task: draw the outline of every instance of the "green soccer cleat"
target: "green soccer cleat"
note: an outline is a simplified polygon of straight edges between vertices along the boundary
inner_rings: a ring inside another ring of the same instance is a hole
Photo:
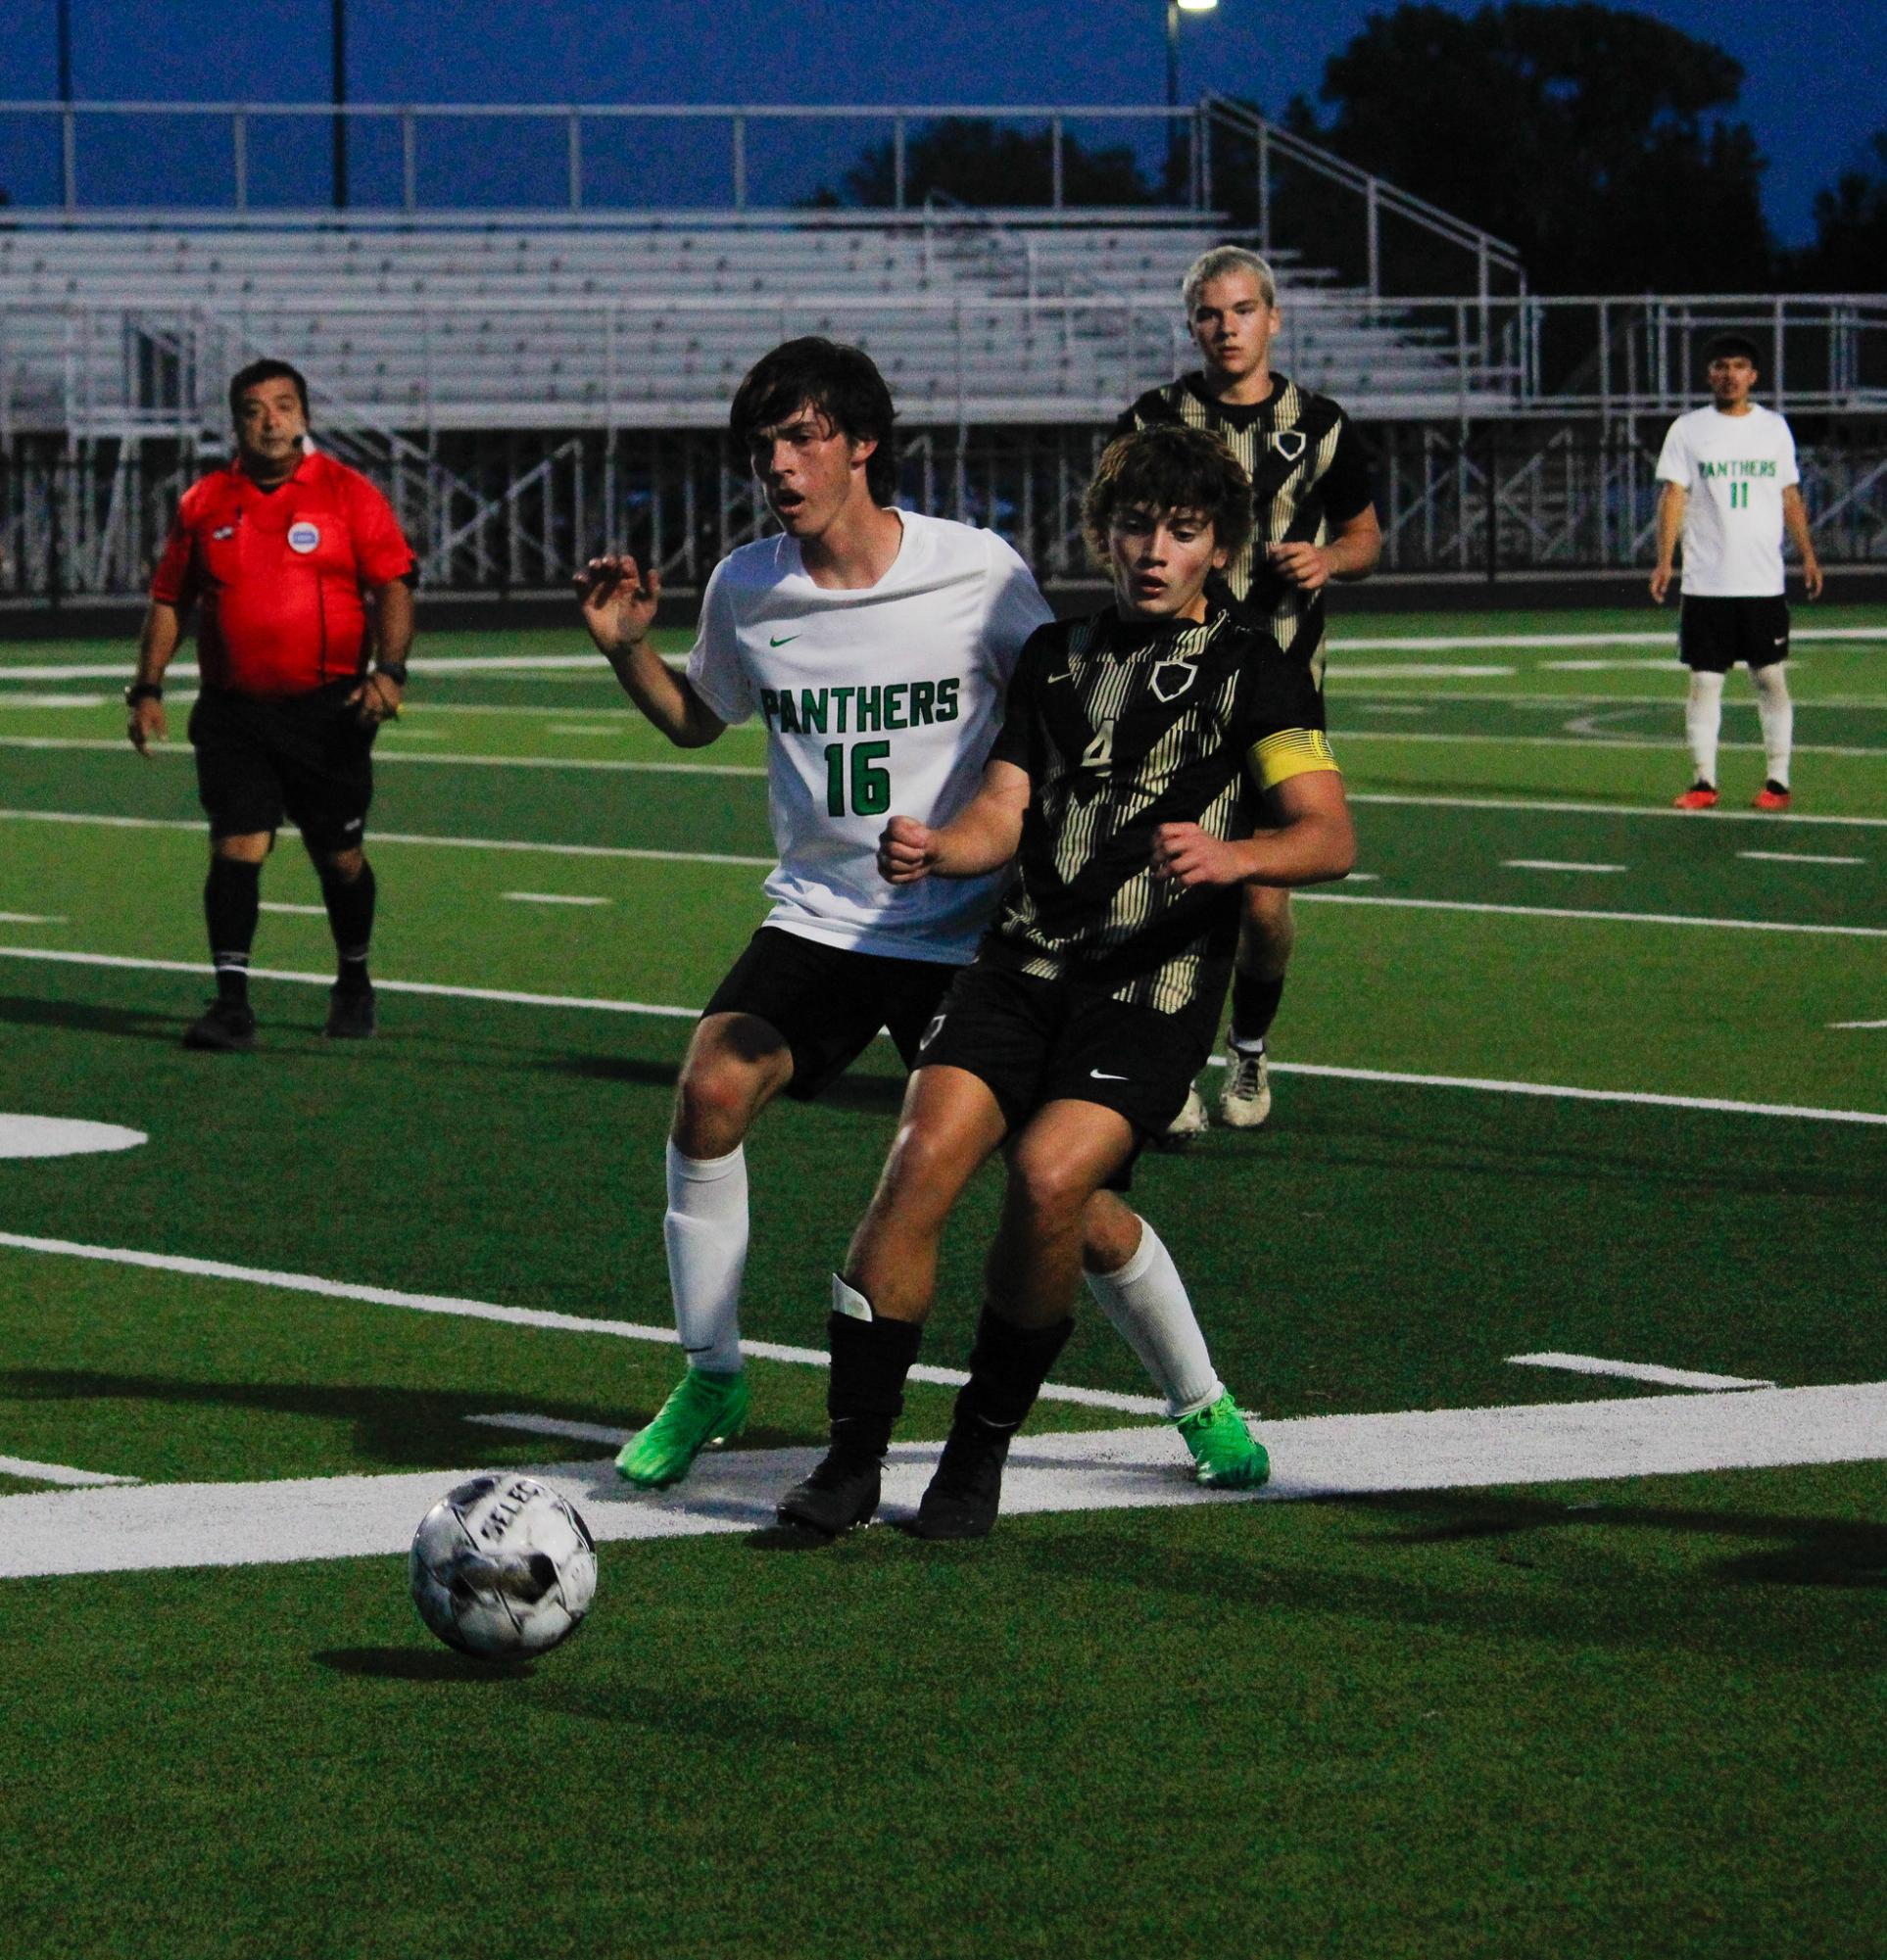
[[[1243,1414],[1229,1391],[1208,1408],[1177,1419],[1176,1426],[1195,1460],[1195,1479],[1200,1485],[1218,1489],[1254,1489],[1267,1483],[1270,1473],[1269,1454],[1250,1434]]]
[[[683,1480],[703,1448],[732,1440],[745,1425],[750,1405],[750,1391],[744,1372],[711,1372],[692,1366],[649,1424],[627,1443],[615,1461],[620,1476],[642,1489],[663,1489]]]

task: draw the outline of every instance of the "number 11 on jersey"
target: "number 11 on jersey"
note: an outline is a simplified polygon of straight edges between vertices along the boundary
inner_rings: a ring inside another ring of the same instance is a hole
[[[829,815],[840,818],[847,814],[847,776],[849,780],[849,810],[854,815],[883,815],[891,808],[891,782],[889,769],[878,765],[890,754],[890,741],[878,741],[850,744],[848,769],[847,759],[847,745],[842,742],[829,743],[824,750],[827,772],[827,806]]]

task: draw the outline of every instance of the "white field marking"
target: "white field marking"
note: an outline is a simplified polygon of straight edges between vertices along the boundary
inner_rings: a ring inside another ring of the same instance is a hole
[[[610,739],[626,734],[626,730],[621,724],[605,725],[583,725],[564,722],[547,724],[545,732],[553,736],[580,739]]]
[[[1697,824],[1698,813],[1675,810],[1668,801],[1651,804],[1615,804],[1570,800],[1463,796],[1431,796],[1395,792],[1350,791],[1346,799],[1352,804],[1665,819]],[[1719,807],[1708,814],[1709,825],[1739,821],[1771,827],[1808,825],[1887,828],[1887,817],[1809,814],[1801,812],[1767,813]]]
[[[382,732],[385,738],[401,742],[417,741],[440,741],[447,739],[443,732],[431,729],[417,728],[403,725],[396,728],[384,728]],[[384,759],[395,751],[377,750],[378,754]]]
[[[20,710],[68,708],[93,710],[110,703],[114,697],[106,694],[65,694],[18,693],[0,690],[0,708]]]
[[[1887,1125],[1887,1113],[1839,1110],[1485,1078],[1481,1078],[1272,1061],[1273,1072],[1356,1080],[1688,1109],[1735,1115],[1762,1115],[1804,1120]],[[690,1007],[529,993],[376,979],[376,989],[583,1011],[608,1012],[695,1020],[701,1011]],[[31,948],[0,947],[0,957],[206,976],[211,970],[198,964]],[[252,968],[252,977],[331,987],[332,976]],[[1563,915],[1573,919],[1620,916],[1573,910]],[[1485,908],[1528,915],[1544,908]],[[1356,898],[1352,903],[1423,902]],[[1214,1056],[1210,1065],[1224,1067],[1223,1057]]]
[[[146,1133],[126,1126],[75,1119],[0,1113],[0,1159],[42,1159],[118,1152],[142,1146],[149,1140]]]
[[[1735,1469],[1878,1460],[1887,1456],[1887,1382],[1792,1389],[1301,1418],[1262,1425],[1275,1472],[1265,1489],[1250,1493],[1205,1491],[1192,1482],[1183,1445],[1167,1426],[1021,1436],[1004,1466],[1003,1514],[1323,1499],[1389,1492],[1625,1479]],[[118,1491],[33,1493],[0,1500],[0,1577],[405,1555],[416,1524],[444,1491],[478,1470],[469,1468],[256,1483],[148,1484]],[[814,1467],[821,1450],[719,1452],[702,1458],[685,1483],[665,1493],[638,1493],[618,1478],[611,1458],[532,1467],[578,1505],[595,1538],[614,1542],[750,1532],[772,1526],[780,1494]],[[938,1444],[895,1444],[885,1477],[886,1514],[908,1514],[933,1472]]]
[[[261,911],[275,914],[323,918],[327,915],[324,905],[263,900],[258,903]]]
[[[106,1474],[69,1466],[0,1455],[0,1474],[73,1487],[121,1486],[138,1484],[140,1479]]]
[[[1362,872],[1352,872],[1346,876],[1345,884],[1380,882],[1380,874]]]
[[[375,975],[373,982],[376,991],[477,1000],[498,1003],[699,1020],[698,1008],[615,1000],[563,996],[512,990],[389,980]],[[0,947],[0,956],[127,970],[208,976],[212,969],[201,963],[73,952],[39,948]],[[251,978],[332,987],[333,975],[251,968]]]
[[[1742,1378],[1716,1373],[1549,1351],[1507,1357],[1510,1364],[1547,1368],[1642,1381],[1655,1384],[1704,1391],[1726,1391],[1775,1388],[1776,1382],[1767,1378]]]
[[[506,901],[553,906],[600,907],[611,904],[611,899],[603,896],[558,894],[521,891],[507,891],[501,894]]]
[[[1501,678],[1516,676],[1519,670],[1511,665],[1458,665],[1427,663],[1353,664],[1345,662],[1339,670],[1343,678],[1361,681],[1375,681],[1404,679],[1423,680]]]
[[[1270,1060],[1270,1072],[1310,1076],[1562,1099],[1673,1108],[1735,1115],[1754,1115],[1887,1126],[1887,1113],[1837,1110],[1671,1095],[1653,1092],[1602,1089],[1487,1078],[1473,1078]],[[1209,1058],[1208,1067],[1226,1067],[1225,1057],[1216,1054]],[[1887,1023],[1850,1023],[1835,1027],[1887,1027]]]
[[[1577,672],[1620,671],[1655,671],[1677,672],[1683,669],[1684,663],[1673,654],[1663,658],[1608,658],[1553,660],[1538,663],[1540,671]]]
[[[1871,1030],[1887,1028],[1887,1020],[1860,1020],[1827,1024],[1830,1029],[1839,1030]]]
[[[38,925],[62,925],[70,923],[65,915],[37,915],[20,912],[0,911],[0,924]]]
[[[1501,861],[1504,867],[1551,872],[1615,874],[1626,872],[1630,867],[1617,864],[1563,861],[1520,858]]]
[[[634,1430],[517,1412],[467,1415],[462,1418],[465,1422],[498,1429],[552,1436],[573,1441],[588,1442],[618,1449],[638,1432]]]
[[[331,1298],[513,1325],[600,1335],[674,1346],[675,1329],[443,1296],[425,1295],[199,1259],[0,1232],[0,1247],[232,1281]],[[1165,1416],[1165,1401],[1078,1386],[1046,1383],[1040,1398],[1127,1413]],[[829,1358],[821,1349],[743,1340],[742,1354],[752,1359],[822,1367],[829,1366]],[[961,1371],[920,1364],[911,1369],[908,1379],[960,1388],[970,1377]]]
[[[1332,635],[1331,653],[1349,647],[1367,650],[1446,650],[1491,648],[1536,648],[1666,645],[1673,643],[1675,624],[1662,629],[1607,632],[1380,637]],[[1877,626],[1844,628],[1806,626],[1792,628],[1792,642],[1887,641],[1887,622]]]
[[[1755,861],[1833,866],[1858,866],[1866,864],[1866,859],[1857,856],[1827,855],[1798,852],[1783,852],[1753,850],[1746,850],[1736,853],[1741,858]]]
[[[1638,913],[1583,908],[1505,905],[1490,902],[1368,895],[1298,889],[1293,895],[1299,903],[1325,903],[1617,923],[1887,939],[1887,928]]]
[[[759,766],[617,759],[589,759],[547,757],[513,757],[467,753],[409,754],[396,750],[375,752],[378,761],[471,767],[570,770],[622,773],[644,773],[764,778],[767,772]],[[54,751],[118,751],[127,747],[125,741],[88,738],[0,737],[0,746]],[[158,758],[189,759],[194,751],[173,743],[155,744],[147,753]],[[1840,751],[1816,750],[1797,743],[1794,753],[1832,753]],[[1726,751],[1735,744],[1721,744]]]
[[[1476,734],[1434,731],[1344,729],[1337,741],[1388,741],[1516,746],[1576,746],[1588,748],[1670,749],[1673,745],[1669,739],[1566,735],[1552,736]],[[1791,753],[1845,758],[1875,758],[1887,755],[1887,747],[1795,743]],[[1719,742],[1721,753],[1765,754],[1762,742]],[[31,738],[0,738],[0,744],[34,745]],[[122,746],[122,743],[98,743],[97,746]],[[427,757],[429,761],[449,758]]]
[[[1375,714],[1408,716],[1423,716],[1434,712],[1431,704],[1374,699],[1345,697],[1345,704],[1359,707],[1365,711]]]
[[[713,864],[737,867],[772,868],[777,860],[769,856],[425,835],[375,831],[371,836],[372,843],[535,853],[591,858]],[[0,821],[37,822],[140,829],[175,830],[203,835],[206,827],[201,820],[167,819],[85,813],[0,809]]]

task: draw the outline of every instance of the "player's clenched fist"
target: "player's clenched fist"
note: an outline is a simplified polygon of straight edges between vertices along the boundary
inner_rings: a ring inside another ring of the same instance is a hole
[[[893,816],[879,839],[877,862],[881,876],[894,884],[912,884],[926,877],[938,862],[937,833],[915,819],[903,816]]]
[[[1240,883],[1243,875],[1239,857],[1234,846],[1189,823],[1168,823],[1156,828],[1150,856],[1154,877],[1176,883],[1184,888]]]
[[[660,595],[660,575],[652,567],[645,573],[630,554],[593,557],[574,582],[584,622],[597,645],[608,658],[631,651],[647,639],[654,618]]]

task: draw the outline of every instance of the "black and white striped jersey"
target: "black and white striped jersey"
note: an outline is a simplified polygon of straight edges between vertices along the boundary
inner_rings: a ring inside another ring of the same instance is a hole
[[[1253,615],[1252,624],[1266,623],[1287,655],[1309,664],[1318,654],[1324,627],[1323,593],[1298,590],[1270,569],[1263,552],[1267,543],[1327,542],[1335,527],[1360,514],[1373,501],[1367,456],[1345,411],[1330,398],[1301,389],[1281,374],[1264,403],[1246,406],[1221,404],[1206,393],[1203,375],[1191,374],[1141,395],[1117,421],[1115,435],[1149,426],[1180,424],[1209,430],[1227,444],[1253,481],[1254,525],[1252,543],[1224,572],[1224,591]]]
[[[1257,828],[1263,792],[1300,772],[1336,768],[1322,731],[1318,700],[1307,668],[1282,656],[1273,640],[1214,606],[1202,622],[1153,626],[1121,620],[1115,611],[1041,627],[1021,652],[992,757],[1027,770],[1032,788],[1012,883],[979,956],[1040,978],[1082,979],[1122,1001],[1173,1014],[1194,1011],[1216,1022],[1237,938],[1239,887],[1181,888],[1151,874],[1151,839],[1160,824],[1189,821],[1221,839],[1243,838]]]

